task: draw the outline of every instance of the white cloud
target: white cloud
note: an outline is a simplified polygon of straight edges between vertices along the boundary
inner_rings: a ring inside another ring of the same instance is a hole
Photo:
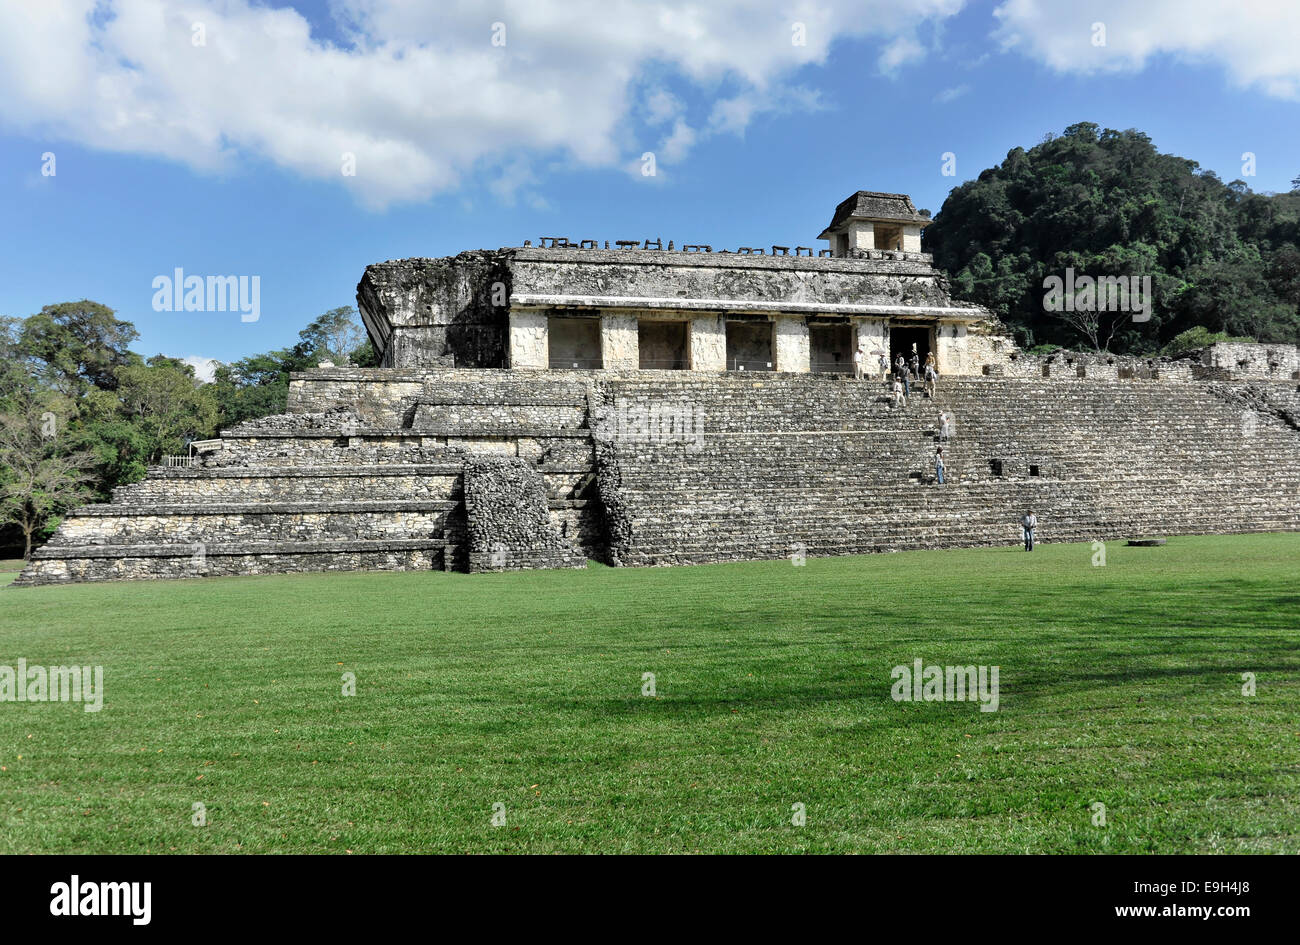
[[[1300,32],[1300,3],[1284,0],[1098,0],[1084,8],[1041,0],[1007,0],[993,11],[999,23],[994,35],[1005,49],[1014,49],[1060,72],[1088,74],[1139,71],[1156,55],[1171,55],[1187,61],[1221,64],[1235,86],[1258,89],[1271,96],[1300,101],[1300,58],[1295,51]],[[1105,45],[1094,45],[1094,24],[1103,24]]]
[[[337,45],[321,40],[296,10],[239,0],[4,0],[0,10],[0,121],[30,134],[114,151],[162,157],[205,171],[224,171],[261,158],[304,177],[338,181],[375,209],[455,189],[467,175],[495,172],[506,194],[531,185],[531,159],[577,167],[619,168],[654,142],[639,140],[636,94],[652,71],[702,96],[706,112],[723,96],[746,103],[710,128],[741,132],[751,116],[780,106],[789,77],[802,66],[824,63],[834,39],[867,37],[886,44],[881,60],[891,71],[925,56],[915,32],[957,13],[964,0],[847,0],[843,3],[725,0],[500,0],[488,9],[476,0],[418,4],[394,0],[335,0],[330,6],[346,39]],[[641,122],[673,127],[669,141],[683,158],[689,147],[671,97],[651,97]],[[492,45],[494,22],[505,23],[505,45]],[[355,155],[355,177],[342,174],[343,154]],[[806,45],[792,43],[793,24],[803,23]],[[202,24],[205,45],[194,46],[195,24]]]
[[[934,102],[938,104],[947,104],[969,93],[971,90],[970,86],[966,84],[962,84],[957,86],[945,89],[939,92],[934,98]]]
[[[684,119],[678,118],[674,125],[672,132],[664,142],[657,153],[661,159],[671,164],[680,162],[684,158],[696,141],[696,133],[687,123]]]
[[[679,99],[666,90],[656,89],[649,93],[646,98],[647,125],[660,125],[680,115],[684,107]]]
[[[906,35],[899,37],[887,45],[878,60],[878,65],[881,72],[887,75],[895,75],[902,66],[918,62],[925,57],[925,49],[914,36]]]
[[[179,358],[182,362],[194,368],[196,379],[205,383],[210,383],[214,380],[216,367],[223,362],[210,358],[192,355]]]

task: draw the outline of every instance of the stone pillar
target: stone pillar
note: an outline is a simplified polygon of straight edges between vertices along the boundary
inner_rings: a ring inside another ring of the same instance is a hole
[[[969,363],[966,340],[967,336],[967,326],[963,323],[948,322],[940,321],[936,329],[936,355],[937,369],[941,375],[961,375],[974,373],[974,366]]]
[[[689,326],[690,369],[697,371],[726,371],[726,338],[725,319],[720,315],[708,314],[692,316]]]
[[[856,349],[862,352],[864,372],[870,376],[879,374],[878,358],[877,351],[883,351],[887,359],[889,351],[885,320],[877,318],[854,319]]]
[[[603,368],[607,370],[635,370],[639,368],[639,347],[638,320],[636,315],[622,312],[601,312],[600,336]]]
[[[795,372],[806,373],[810,371],[810,343],[808,326],[804,316],[777,316],[774,320],[773,336],[774,358],[774,369],[779,372]]]
[[[522,312],[511,312],[509,318],[509,361],[511,369],[522,370],[543,370],[549,368],[548,317],[542,313],[526,311]]]
[[[849,249],[860,249],[869,250],[875,248],[874,224],[870,221],[853,220],[848,223],[848,239]]]
[[[903,230],[903,234],[902,247],[903,251],[911,253],[919,253],[922,251],[921,244],[921,227],[917,225],[904,225]]]

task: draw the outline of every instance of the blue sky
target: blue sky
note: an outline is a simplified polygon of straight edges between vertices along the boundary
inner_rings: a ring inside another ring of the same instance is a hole
[[[514,245],[545,235],[743,245],[812,245],[838,202],[857,188],[909,192],[917,206],[937,212],[951,186],[1077,120],[1148,132],[1161,150],[1189,157],[1227,180],[1243,177],[1254,190],[1285,190],[1300,172],[1297,19],[1281,7],[1234,15],[1240,4],[1154,2],[1137,14],[1125,4],[968,3],[928,0],[901,15],[861,4],[773,4],[771,14],[717,12],[727,4],[666,4],[652,22],[575,23],[569,6],[504,4],[500,13],[453,2],[416,18],[382,0],[260,5],[241,0],[139,0],[139,5],[51,0],[82,27],[42,20],[36,6],[0,14],[0,83],[14,92],[0,108],[0,200],[5,222],[0,267],[0,315],[27,316],[46,304],[86,297],[105,303],[139,328],[139,352],[229,360],[291,343],[311,317],[354,300],[355,285],[368,262]],[[179,267],[188,274],[260,276],[262,316],[249,324],[230,312],[154,312],[152,280]],[[356,156],[357,174],[345,178],[338,161],[345,147]],[[643,152],[656,153],[656,176],[639,173]],[[956,154],[957,178],[940,173],[943,153]],[[1242,153],[1256,155],[1256,176],[1243,176]],[[489,42],[493,23],[504,23],[505,46]],[[1094,22],[1106,24],[1106,47],[1093,44]],[[46,152],[55,154],[55,176],[40,173]],[[810,35],[802,48],[791,41],[800,21]],[[41,74],[60,62],[78,64],[59,75]],[[192,45],[198,21],[207,33],[204,47]]]

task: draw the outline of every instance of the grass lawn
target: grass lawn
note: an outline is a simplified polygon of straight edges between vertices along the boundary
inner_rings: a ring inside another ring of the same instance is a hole
[[[1089,545],[967,550],[666,569],[607,569],[504,574],[354,573],[88,585],[0,591],[0,665],[103,665],[106,696],[101,713],[70,703],[0,703],[0,852],[1161,852],[1300,852],[1300,534],[1171,539],[1163,549],[1107,545],[1105,567],[1092,567]],[[998,665],[1000,710],[982,713],[975,702],[893,702],[890,668],[919,658],[929,664]],[[1243,697],[1241,673],[1256,673],[1257,695]],[[356,673],[356,696],[342,696],[342,673]],[[206,805],[207,826],[191,825],[193,803]],[[656,697],[641,695],[645,672],[655,673]],[[1106,804],[1106,826],[1093,826],[1093,803]],[[806,826],[791,824],[794,804],[806,805]],[[505,826],[492,826],[493,804],[504,804]]]

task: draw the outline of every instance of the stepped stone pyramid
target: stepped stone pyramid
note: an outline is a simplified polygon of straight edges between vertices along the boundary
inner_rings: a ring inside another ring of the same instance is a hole
[[[71,511],[17,579],[15,586],[81,581],[339,570],[488,570],[584,566],[589,558],[617,565],[659,565],[1016,543],[1023,512],[1038,514],[1040,541],[1083,541],[1159,535],[1300,529],[1300,358],[1293,346],[1219,345],[1184,360],[1142,360],[1064,352],[1037,359],[1019,352],[987,311],[950,300],[946,280],[918,248],[925,217],[904,195],[860,192],[838,206],[819,255],[804,247],[728,252],[658,240],[616,242],[616,250],[550,236],[539,245],[369,266],[357,290],[364,321],[384,368],[322,367],[293,377],[287,413],[241,424],[203,446],[192,464],[150,468],[145,480],[116,489],[111,502]],[[932,400],[915,390],[905,407],[892,404],[877,361],[933,353],[941,375]],[[934,481],[939,411],[953,418],[945,485]],[[853,376],[855,351],[867,366],[865,378]]]

